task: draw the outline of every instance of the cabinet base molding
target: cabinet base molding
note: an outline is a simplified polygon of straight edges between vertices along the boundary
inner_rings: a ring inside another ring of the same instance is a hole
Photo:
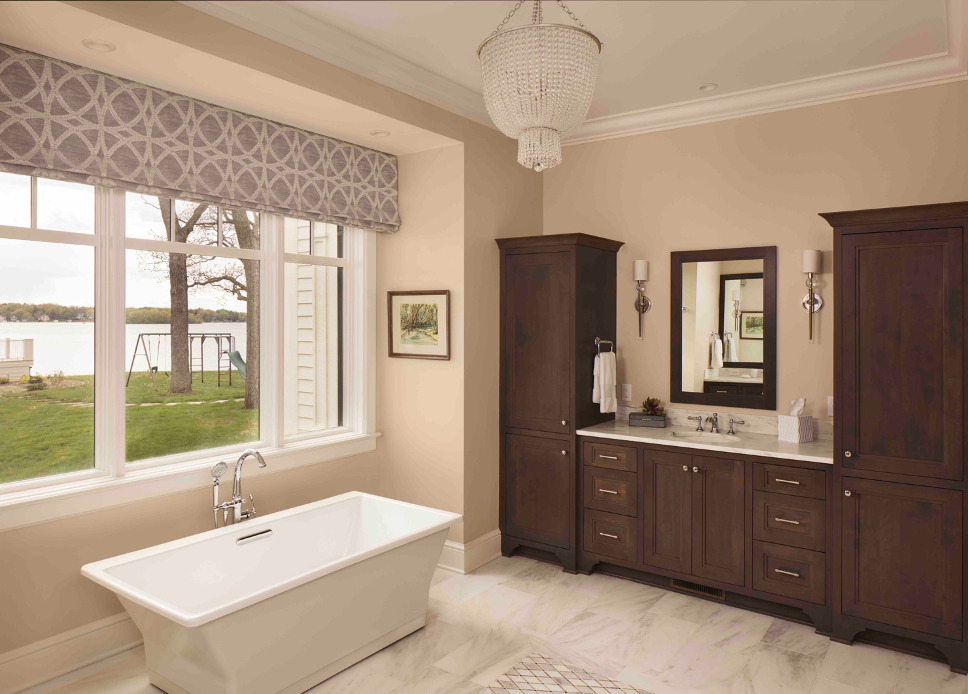
[[[576,566],[577,557],[575,551],[556,547],[533,541],[509,536],[501,534],[501,554],[506,557],[519,555],[550,563],[560,564],[565,572],[572,574],[577,573]]]
[[[927,634],[919,634],[913,637],[898,628],[887,625],[867,623],[845,615],[838,615],[831,640],[847,645],[857,642],[876,646],[947,664],[952,672],[963,675],[968,674],[968,646],[965,642]]]

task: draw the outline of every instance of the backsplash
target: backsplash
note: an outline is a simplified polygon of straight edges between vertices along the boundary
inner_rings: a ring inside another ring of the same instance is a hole
[[[746,422],[742,425],[734,425],[737,433],[747,432],[777,437],[779,433],[776,414],[769,414],[731,413],[726,408],[719,412],[720,427],[722,431],[728,430],[730,416]],[[665,412],[669,426],[696,427],[696,422],[687,420],[689,416],[700,416],[704,418],[712,413],[708,410],[697,410],[675,407],[666,407]],[[833,440],[833,422],[814,420],[814,440]],[[620,403],[617,409],[616,417],[627,421],[629,413],[641,409]],[[704,428],[708,430],[708,425],[704,423]]]

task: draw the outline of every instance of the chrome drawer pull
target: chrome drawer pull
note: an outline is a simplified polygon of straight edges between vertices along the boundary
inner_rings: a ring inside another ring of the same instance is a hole
[[[793,481],[779,478],[775,478],[775,482],[783,483],[788,484],[798,485],[801,483],[798,481]]]
[[[619,539],[617,535],[610,534],[602,532],[600,532],[599,535],[613,539]]]
[[[599,454],[598,458],[602,459],[613,460],[618,460],[618,456],[612,456],[601,454]]]
[[[794,520],[790,520],[777,517],[773,518],[777,522],[799,525],[801,523],[798,521]]]
[[[598,492],[616,495],[620,492],[617,491],[609,490],[605,489],[598,489]]]
[[[787,571],[780,569],[774,569],[774,572],[781,574],[787,575],[798,578],[802,576],[798,573]]]

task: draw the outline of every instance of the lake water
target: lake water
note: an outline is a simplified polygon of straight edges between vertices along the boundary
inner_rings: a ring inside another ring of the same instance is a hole
[[[32,373],[46,374],[60,370],[66,375],[88,375],[94,373],[94,323],[0,323],[0,339],[6,338],[19,339],[32,338],[34,342],[34,365]],[[246,358],[246,323],[206,323],[189,326],[189,333],[228,333],[235,337],[235,348]],[[170,333],[170,325],[126,324],[125,356],[122,368],[127,372],[140,333]],[[170,371],[170,351],[167,338],[147,337],[152,363],[162,371]],[[213,370],[216,364],[217,346],[215,340],[205,339],[203,350],[206,370]],[[138,356],[134,365],[135,372],[147,371],[147,362],[143,356]],[[197,357],[199,348],[196,340],[195,352]]]

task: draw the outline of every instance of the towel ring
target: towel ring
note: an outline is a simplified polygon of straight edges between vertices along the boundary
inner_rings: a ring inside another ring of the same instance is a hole
[[[614,344],[612,341],[606,340],[596,337],[595,340],[595,344],[597,348],[599,354],[601,354],[601,347],[604,343],[610,346],[610,351],[614,352]]]

